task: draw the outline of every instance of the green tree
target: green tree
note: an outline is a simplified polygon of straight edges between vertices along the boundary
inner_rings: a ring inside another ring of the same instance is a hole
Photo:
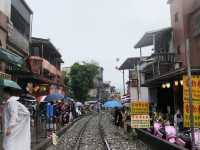
[[[82,64],[78,63],[73,64],[71,68],[70,77],[70,88],[73,94],[73,97],[78,100],[80,101],[84,101],[87,100],[88,96],[88,93],[90,89],[94,87],[94,85],[93,81],[95,77],[99,72],[99,67],[98,65],[93,63],[89,63],[83,62]]]

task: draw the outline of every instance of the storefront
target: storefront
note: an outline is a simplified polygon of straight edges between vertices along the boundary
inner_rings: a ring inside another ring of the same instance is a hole
[[[171,116],[174,115],[177,110],[181,110],[179,111],[183,112],[183,75],[185,74],[185,70],[182,69],[175,72],[170,73],[159,77],[159,78],[146,82],[145,85],[149,87],[149,94],[150,100],[155,110],[164,114],[170,114]]]
[[[172,121],[173,121],[173,117],[177,110],[180,110],[181,114],[183,117],[184,120],[185,118],[184,112],[185,114],[186,112],[188,117],[189,115],[189,110],[188,105],[189,107],[189,100],[186,104],[185,100],[189,93],[188,90],[186,92],[185,88],[188,84],[188,80],[183,79],[183,77],[187,77],[187,74],[185,69],[183,70],[179,71],[178,71],[161,77],[150,82],[148,82],[148,85],[150,89],[150,95],[151,100],[154,105],[155,109],[157,112],[161,112],[163,114],[168,114],[172,117]],[[199,102],[199,98],[195,99],[194,97],[199,95],[198,94],[198,90],[200,81],[199,76],[200,72],[196,69],[192,69],[192,74],[193,92],[193,109],[194,113],[198,113],[200,111]],[[152,91],[156,91],[157,92],[152,92]],[[198,104],[195,102],[198,101]],[[195,86],[197,87],[195,90]]]

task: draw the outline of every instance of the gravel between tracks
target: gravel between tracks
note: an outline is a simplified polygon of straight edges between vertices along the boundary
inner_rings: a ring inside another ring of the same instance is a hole
[[[129,136],[125,133],[123,129],[115,126],[112,122],[112,118],[110,114],[108,113],[102,113],[102,117],[101,124],[104,130],[104,133],[109,145],[111,150],[150,150],[142,141],[138,139],[133,139],[132,137],[134,136]]]
[[[94,117],[89,121],[89,122],[86,129],[85,130],[80,140],[80,143],[79,150],[105,150],[103,141],[102,140],[99,128],[99,115],[98,115]]]
[[[103,113],[96,114],[92,116],[88,116],[78,121],[68,130],[61,136],[57,145],[47,148],[47,150],[100,150],[105,150],[104,144],[101,135],[101,131],[105,132],[104,133],[105,138],[107,141],[109,145],[111,150],[150,150],[143,142],[138,139],[134,139],[130,138],[127,134],[124,133],[124,130],[113,125],[112,120],[111,114],[102,112]],[[102,128],[101,129],[103,130],[99,130],[99,121]],[[80,135],[81,131],[83,133]]]
[[[70,129],[66,131],[66,133],[62,134],[64,135],[60,137],[57,145],[55,147],[54,145],[46,149],[49,150],[73,150],[76,144],[77,138],[78,137],[81,130],[88,121],[88,119],[92,116],[88,116],[86,117],[81,119],[74,124]]]

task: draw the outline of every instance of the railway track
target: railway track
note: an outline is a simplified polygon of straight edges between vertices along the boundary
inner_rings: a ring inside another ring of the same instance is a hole
[[[93,116],[94,115],[89,115],[91,116],[88,116],[84,118],[83,118],[78,121],[71,127],[60,137],[57,145],[52,145],[45,150],[74,150],[76,144],[78,140],[78,138],[82,129],[85,128],[85,127],[89,121]]]
[[[143,143],[139,140],[137,139],[135,140],[131,139],[133,140],[128,139],[126,135],[121,134],[120,129],[113,125],[111,121],[109,113],[105,113],[101,112],[103,113],[95,113],[82,119],[73,125],[59,140],[58,145],[49,147],[47,150],[149,150],[149,148]]]
[[[105,137],[104,131],[102,126],[101,125],[101,114],[95,116],[88,121],[82,129],[79,135],[75,148],[72,150],[110,150],[109,144],[108,143]]]

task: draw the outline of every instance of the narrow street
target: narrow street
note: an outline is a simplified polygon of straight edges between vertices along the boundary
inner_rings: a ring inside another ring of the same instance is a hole
[[[108,113],[103,112],[98,114],[96,113],[81,119],[77,122],[61,137],[60,138],[58,143],[56,146],[52,146],[46,149],[49,150],[107,150],[139,150],[149,150],[147,146],[142,142],[139,140],[132,140],[128,135],[124,133],[124,130],[113,125],[111,115]]]

